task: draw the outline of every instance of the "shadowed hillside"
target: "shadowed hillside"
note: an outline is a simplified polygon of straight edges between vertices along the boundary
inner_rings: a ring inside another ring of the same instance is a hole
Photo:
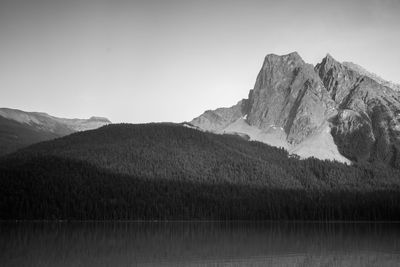
[[[0,159],[0,219],[312,219],[316,220],[337,219],[365,220],[370,219],[400,219],[400,172],[380,165],[358,165],[350,166],[339,163],[314,159],[301,160],[288,156],[287,151],[257,142],[248,142],[236,136],[211,134],[173,124],[146,124],[140,125],[121,124],[106,126],[96,130],[76,133],[66,137],[34,145]]]

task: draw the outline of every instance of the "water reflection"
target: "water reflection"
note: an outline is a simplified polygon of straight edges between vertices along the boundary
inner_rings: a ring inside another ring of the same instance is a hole
[[[142,222],[64,223],[0,223],[0,266],[7,266],[269,266],[400,266],[400,225],[389,223],[310,223],[266,222],[259,223],[239,222]]]

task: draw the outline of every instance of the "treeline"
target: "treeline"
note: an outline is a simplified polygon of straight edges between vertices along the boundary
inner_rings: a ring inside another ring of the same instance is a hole
[[[302,189],[281,189],[224,183],[215,184],[159,179],[146,179],[124,175],[120,175],[104,171],[85,163],[50,157],[44,157],[24,164],[23,168],[1,171],[0,196],[0,209],[1,219],[31,219],[120,220],[186,220],[190,219],[239,220],[268,220],[273,219],[296,220],[400,220],[400,193],[391,190],[367,192],[347,191],[310,191]]]
[[[224,219],[263,220],[271,219],[304,220],[400,220],[400,172],[385,166],[369,164],[350,166],[339,163],[314,159],[301,160],[289,156],[285,150],[268,146],[257,142],[248,142],[233,136],[222,136],[205,133],[175,125],[163,124],[113,125],[96,130],[74,134],[67,137],[35,145],[0,160],[0,219],[75,219],[80,220],[97,219],[156,220],[173,219]]]

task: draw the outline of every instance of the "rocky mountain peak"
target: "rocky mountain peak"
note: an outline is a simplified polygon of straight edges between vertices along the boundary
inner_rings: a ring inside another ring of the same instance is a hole
[[[322,61],[335,62],[339,62],[329,53],[327,53],[325,57],[324,57]]]
[[[306,64],[297,52],[281,56],[272,54],[266,56],[258,75],[253,89],[249,93],[249,97],[230,108],[218,109],[214,111],[208,111],[190,122],[197,127],[219,133],[239,133],[246,134],[252,140],[256,140],[273,145],[283,147],[289,150],[296,149],[296,153],[305,156],[309,154],[324,158],[341,158],[340,154],[335,155],[331,154],[322,155],[319,151],[321,147],[328,146],[333,147],[330,151],[335,151],[333,141],[327,142],[316,136],[329,135],[330,130],[327,120],[336,114],[334,104],[314,68],[312,64]],[[307,146],[299,148],[298,145],[307,140],[319,140],[317,145],[309,141]]]
[[[332,56],[328,53],[322,60],[321,62],[316,65],[316,69],[322,71],[328,71],[332,69],[334,69],[337,71],[341,70],[345,67],[343,65]]]
[[[352,87],[358,81],[360,77],[357,73],[350,69],[346,67],[338,61],[333,58],[330,54],[326,54],[328,55],[319,63],[315,66],[315,71],[319,76],[330,95],[331,99],[335,101],[339,105],[345,98],[349,93],[349,91]]]
[[[269,54],[264,58],[264,62],[262,68],[262,69],[266,68],[270,68],[272,66],[281,65],[285,65],[289,67],[296,67],[306,64],[297,52],[293,52],[282,56],[274,54]]]
[[[291,142],[298,143],[314,130],[321,121],[325,114],[327,103],[330,100],[324,96],[327,95],[319,78],[314,71],[312,65],[305,63],[298,53],[294,52],[287,55],[280,56],[274,55],[267,55],[262,67],[259,73],[253,90],[249,96],[249,113],[247,119],[250,124],[263,129],[267,129],[273,125],[283,128]],[[319,112],[310,112],[318,108]]]
[[[244,99],[234,106],[207,112],[194,119],[191,123],[198,128],[219,133],[228,133],[245,134],[252,140],[260,141],[271,145],[285,147],[289,152],[305,157],[313,156],[323,159],[335,159],[343,162],[356,161],[382,161],[400,168],[400,97],[394,90],[352,66],[341,63],[328,54],[315,66],[305,63],[297,52],[281,56],[272,54],[266,56],[257,77],[254,87],[249,93],[248,99]]]

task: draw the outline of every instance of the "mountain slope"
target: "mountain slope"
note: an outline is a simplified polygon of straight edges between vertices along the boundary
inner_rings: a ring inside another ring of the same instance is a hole
[[[331,92],[339,108],[339,113],[337,117],[332,120],[333,124],[333,129],[332,133],[336,143],[341,153],[347,157],[355,161],[381,161],[387,163],[393,167],[400,168],[400,97],[396,91],[384,85],[364,72],[360,72],[338,62],[328,55],[316,68],[320,75],[328,91]]]
[[[95,130],[76,133],[54,140],[36,144],[0,159],[0,219],[189,219],[366,219],[370,218],[393,219],[398,217],[400,205],[400,171],[380,166],[352,166],[314,159],[300,160],[288,156],[287,151],[257,142],[249,142],[233,135],[216,135],[173,124],[153,124],[137,125],[122,124],[106,126]]]
[[[0,108],[0,156],[14,151],[25,146],[39,142],[52,139],[70,134],[74,132],[88,130],[98,128],[104,125],[111,123],[108,119],[97,117],[93,117],[89,119],[67,119],[54,117],[45,113],[33,112],[27,112],[14,109]]]
[[[244,110],[247,104],[247,100],[241,100],[235,105],[229,108],[221,108],[214,110],[209,110],[205,111],[203,115],[199,117],[192,120],[191,123],[192,125],[199,126],[201,125],[201,129],[218,133],[222,133],[223,129],[243,116],[245,112]]]

